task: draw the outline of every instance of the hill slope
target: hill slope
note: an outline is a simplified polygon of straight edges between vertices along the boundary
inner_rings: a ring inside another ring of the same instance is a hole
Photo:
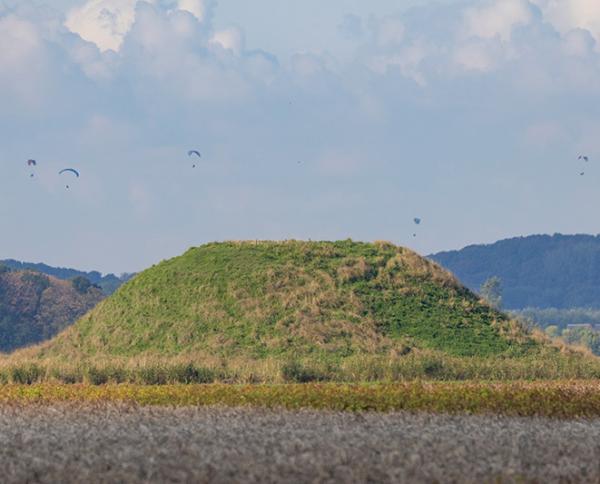
[[[126,275],[119,277],[112,274],[104,275],[97,271],[85,272],[74,269],[53,267],[42,263],[35,263],[23,262],[11,259],[0,261],[0,265],[3,265],[13,270],[20,271],[27,270],[37,272],[63,280],[71,280],[77,277],[84,277],[94,284],[100,287],[106,296],[115,292],[130,276]]]
[[[539,235],[503,240],[490,245],[473,245],[458,251],[442,252],[431,256],[432,259],[451,271],[471,289],[477,290],[486,279],[493,276],[500,276],[503,284],[503,305],[510,309],[518,309],[527,307],[554,308],[587,307],[600,308],[600,236],[580,235],[569,236],[557,234],[553,236]]]
[[[0,267],[0,351],[5,352],[46,340],[52,337],[79,318],[98,303],[104,296],[96,287],[78,287],[71,282],[64,281],[35,272],[27,271],[13,271]]]
[[[482,302],[448,273],[433,263],[408,250],[386,243],[324,242],[294,242],[216,243],[192,249],[182,256],[163,262],[140,274],[39,351],[42,356],[87,356],[183,355],[253,358],[313,357],[332,361],[358,354],[386,354],[409,351],[412,346],[442,351],[455,355],[473,355],[522,354],[535,343],[524,334],[518,325]]]

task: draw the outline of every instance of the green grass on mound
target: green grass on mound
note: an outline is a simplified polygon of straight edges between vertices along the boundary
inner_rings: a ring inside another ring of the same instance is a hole
[[[153,356],[166,357],[188,355],[198,361],[235,358],[284,361],[307,359],[336,365],[348,358],[363,355],[402,356],[416,349],[439,351],[458,357],[525,356],[540,346],[517,323],[487,305],[440,267],[409,250],[388,243],[324,242],[290,242],[247,242],[215,243],[192,249],[182,256],[163,262],[140,274],[55,340],[37,350],[37,356],[69,359],[78,358]]]

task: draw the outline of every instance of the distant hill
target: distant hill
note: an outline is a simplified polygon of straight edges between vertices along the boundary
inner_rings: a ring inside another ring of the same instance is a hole
[[[192,356],[200,361],[273,359],[287,361],[291,358],[306,358],[336,364],[351,356],[403,354],[413,348],[431,349],[458,356],[521,355],[537,344],[514,322],[486,304],[439,266],[407,249],[387,243],[327,242],[290,242],[244,242],[214,243],[191,249],[183,255],[161,263],[141,273],[56,338],[41,347],[39,354],[47,357],[118,356]]]
[[[503,288],[503,306],[508,309],[519,309],[528,307],[565,309],[581,307],[600,308],[600,236],[582,235],[563,235],[557,234],[552,236],[546,235],[538,235],[508,239],[488,245],[473,245],[457,251],[442,252],[429,257],[452,272],[466,285],[473,290],[478,290],[484,281],[493,276],[501,277]]]
[[[109,295],[115,292],[117,288],[131,276],[126,274],[119,277],[113,274],[104,275],[96,271],[86,272],[73,269],[52,267],[42,263],[34,263],[24,262],[8,259],[0,262],[3,265],[17,271],[27,270],[39,272],[48,275],[64,280],[70,280],[76,277],[84,277],[94,284],[100,287],[105,295]]]
[[[0,265],[0,352],[6,352],[43,341],[52,337],[79,318],[105,297],[101,290],[82,278],[77,278],[72,281],[65,281],[38,272],[26,271],[14,271]]]

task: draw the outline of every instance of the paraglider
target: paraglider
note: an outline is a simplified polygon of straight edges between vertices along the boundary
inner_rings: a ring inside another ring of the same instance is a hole
[[[61,170],[59,173],[59,175],[61,175],[65,173],[72,173],[78,178],[80,177],[80,173],[76,170],[72,168],[68,168]]]
[[[71,173],[77,177],[78,178],[80,177],[80,173],[76,170],[72,168],[68,168],[61,170],[58,175],[62,175],[66,173]],[[70,185],[66,185],[66,189],[70,189]]]
[[[30,167],[35,167],[37,166],[37,162],[35,160],[31,159],[30,158],[27,162],[27,165]],[[30,175],[30,178],[34,178],[34,174],[33,171]]]
[[[413,220],[414,224],[418,226],[420,226],[421,225],[422,219],[417,217],[416,216]],[[415,238],[417,237],[417,233],[413,233],[413,237]]]
[[[195,150],[191,150],[189,151],[188,152],[188,156],[191,157],[194,155],[195,155],[199,158],[201,158],[201,154],[199,151]],[[196,168],[196,164],[193,164],[193,168]]]
[[[589,158],[587,155],[583,155],[583,154],[578,156],[578,160],[581,161],[585,161],[583,162],[587,163],[589,162]],[[581,176],[583,176],[585,175],[585,171],[582,171],[578,174]],[[584,166],[580,167],[583,168],[583,167]],[[588,165],[583,165],[586,166]],[[585,170],[585,168],[583,169]]]

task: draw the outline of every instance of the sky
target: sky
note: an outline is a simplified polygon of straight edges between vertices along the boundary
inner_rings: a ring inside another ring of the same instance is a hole
[[[208,241],[238,239],[324,239],[389,240],[424,254],[531,233],[600,233],[600,118],[600,4],[595,0],[318,1],[284,2],[277,0],[0,0],[0,189],[1,257],[114,273],[137,271]],[[68,166],[79,170],[81,177],[57,173]],[[192,148],[202,152],[201,160],[187,157]],[[588,164],[577,159],[581,153],[590,157]],[[35,168],[26,166],[29,158],[39,162]]]

